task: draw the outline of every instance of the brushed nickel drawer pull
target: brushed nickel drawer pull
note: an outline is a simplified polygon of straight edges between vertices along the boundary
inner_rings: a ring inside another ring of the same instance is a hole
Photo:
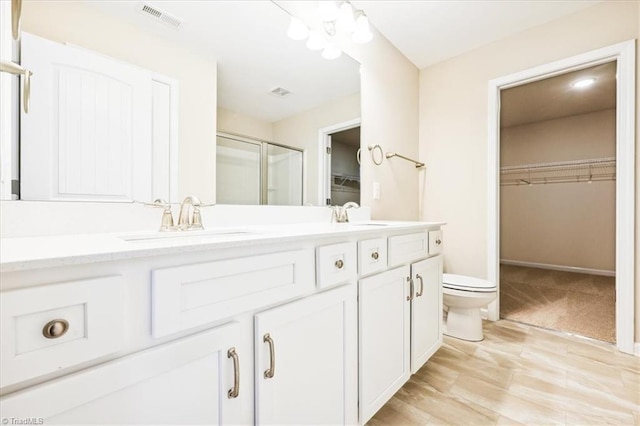
[[[341,259],[340,259],[335,262],[335,267],[338,269],[342,269],[344,266],[344,261]]]
[[[375,252],[372,252],[371,256],[373,260],[378,260],[379,258],[379,252],[377,251],[373,251]]]
[[[422,275],[416,274],[416,278],[420,281],[420,287],[419,292],[416,293],[416,297],[419,297],[423,295],[424,284]]]
[[[410,290],[409,294],[406,299],[408,301],[409,301],[413,300],[414,282],[412,278],[407,276],[406,281],[410,283]]]
[[[437,238],[439,239],[436,239],[436,245],[440,245],[442,243],[441,239]]]
[[[234,386],[228,392],[228,398],[230,399],[237,398],[239,394],[240,379],[239,362],[239,358],[236,351],[235,347],[233,347],[228,350],[228,358],[233,358],[234,372]]]
[[[275,347],[274,342],[269,333],[266,333],[263,338],[263,342],[269,343],[270,357],[270,367],[264,371],[264,376],[266,379],[274,377],[275,371]]]
[[[69,325],[68,321],[61,319],[54,319],[45,324],[42,330],[44,337],[48,339],[53,339],[58,338],[64,335],[68,331]]]

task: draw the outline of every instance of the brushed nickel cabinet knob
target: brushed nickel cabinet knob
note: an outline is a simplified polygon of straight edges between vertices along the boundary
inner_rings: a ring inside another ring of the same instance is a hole
[[[335,267],[339,269],[342,269],[344,266],[344,261],[341,259],[340,259],[335,262]]]
[[[58,338],[64,335],[68,331],[69,325],[68,321],[61,319],[54,319],[45,324],[43,328],[42,332],[45,338],[49,339],[53,339]]]
[[[377,260],[379,259],[379,253],[380,252],[376,251],[371,254],[372,259]]]

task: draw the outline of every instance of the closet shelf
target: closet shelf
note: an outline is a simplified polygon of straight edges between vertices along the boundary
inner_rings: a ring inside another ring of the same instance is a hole
[[[532,185],[536,184],[590,182],[594,181],[615,180],[616,174],[616,161],[615,157],[603,157],[601,158],[545,163],[531,164],[501,167],[500,172],[500,182],[502,186]]]
[[[342,186],[347,182],[354,182],[359,184],[360,182],[360,178],[359,176],[351,175],[336,173],[337,174],[331,174],[332,180],[335,185]]]

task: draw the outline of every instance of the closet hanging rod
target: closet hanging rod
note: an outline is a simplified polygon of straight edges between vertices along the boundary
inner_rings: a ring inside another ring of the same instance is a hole
[[[615,166],[616,161],[616,157],[604,157],[600,158],[597,158],[581,160],[575,160],[556,162],[542,163],[508,166],[502,166],[499,170],[503,173],[517,173],[521,171],[548,170],[550,171],[555,170],[568,170],[581,168],[585,168],[589,166],[602,167],[611,166]]]
[[[403,159],[414,163],[416,168],[421,168],[425,166],[425,163],[420,162],[404,156],[394,152],[387,152],[385,156],[386,156],[387,159],[394,157],[398,157]]]

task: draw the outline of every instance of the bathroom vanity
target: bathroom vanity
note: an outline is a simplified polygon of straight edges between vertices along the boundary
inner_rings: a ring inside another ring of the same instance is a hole
[[[442,342],[442,237],[439,223],[397,222],[362,222],[256,226],[177,233],[91,234],[2,239],[2,320],[1,410],[3,418],[44,418],[45,423],[156,423],[265,424],[282,423],[364,424],[428,359]]]

